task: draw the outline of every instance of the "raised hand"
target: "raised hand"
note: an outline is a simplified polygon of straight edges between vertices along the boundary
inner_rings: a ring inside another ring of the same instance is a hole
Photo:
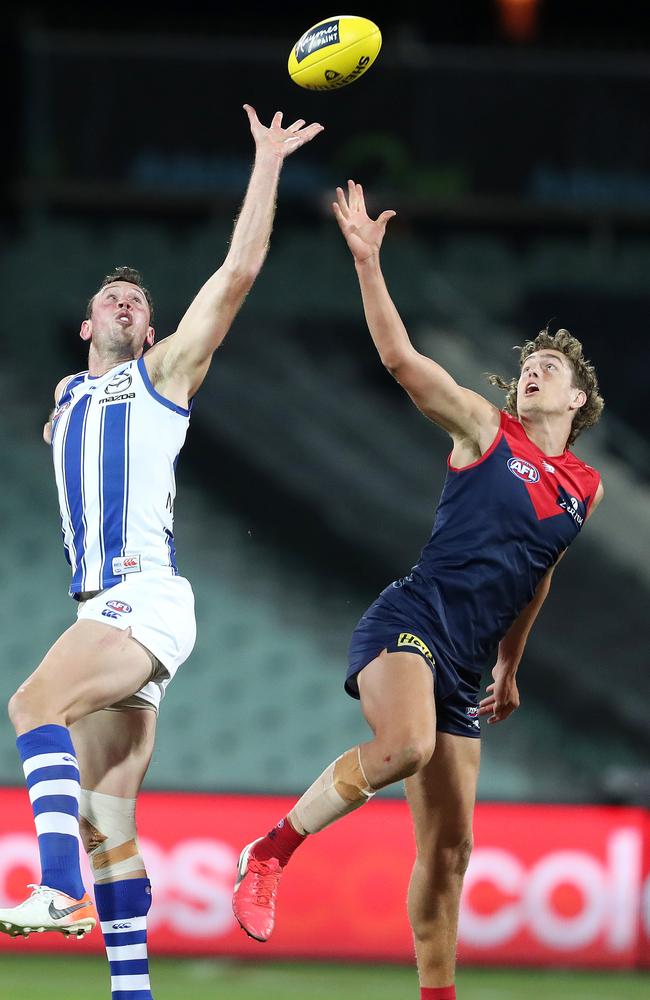
[[[305,120],[299,119],[287,128],[282,127],[283,113],[279,111],[275,113],[270,126],[266,127],[259,121],[256,111],[251,105],[242,105],[248,116],[252,135],[254,139],[258,153],[268,150],[282,160],[306,143],[310,141],[325,128],[321,124],[314,123],[305,127]]]
[[[337,200],[331,205],[340,228],[355,259],[359,263],[378,253],[382,243],[388,221],[397,213],[392,210],[386,210],[374,221],[368,216],[362,186],[349,179],[347,199],[342,187],[336,188]]]

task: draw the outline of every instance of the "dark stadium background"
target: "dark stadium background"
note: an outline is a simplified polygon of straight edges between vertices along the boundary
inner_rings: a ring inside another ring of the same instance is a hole
[[[178,472],[177,547],[181,569],[195,585],[201,639],[191,662],[169,690],[147,788],[293,795],[366,729],[340,685],[349,631],[378,590],[411,567],[427,537],[444,473],[447,439],[414,411],[376,359],[363,319],[353,267],[328,208],[336,185],[352,176],[364,183],[372,210],[397,209],[382,256],[389,286],[418,347],[439,357],[459,381],[490,394],[483,372],[514,370],[512,347],[548,324],[569,327],[599,370],[606,409],[600,428],[579,441],[575,451],[604,472],[606,502],[560,568],[521,667],[522,709],[507,724],[485,735],[481,801],[650,806],[648,702],[650,490],[648,397],[650,290],[650,16],[644,3],[609,6],[541,0],[529,22],[508,19],[497,0],[468,0],[429,8],[402,3],[383,14],[370,5],[353,9],[382,27],[383,51],[365,79],[335,94],[312,94],[298,89],[285,73],[289,47],[306,28],[332,11],[294,5],[131,5],[26,4],[7,12],[2,47],[3,183],[0,222],[2,268],[3,516],[2,701],[71,618],[49,465],[38,439],[57,379],[86,365],[77,325],[98,279],[116,263],[140,267],[156,301],[158,335],[170,333],[196,289],[221,261],[248,176],[253,148],[241,103],[252,103],[265,123],[276,109],[325,124],[325,133],[285,164],[269,258],[199,394]],[[12,733],[7,722],[0,729],[0,784],[20,784]],[[620,980],[603,995],[636,997],[634,983]],[[483,981],[467,980],[467,997],[482,997]],[[572,980],[566,996],[582,995]]]

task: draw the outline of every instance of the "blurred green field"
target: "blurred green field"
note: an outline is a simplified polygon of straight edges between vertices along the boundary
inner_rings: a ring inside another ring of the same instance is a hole
[[[152,980],[156,1000],[315,1000],[418,1000],[419,995],[414,970],[399,966],[373,966],[312,963],[245,963],[221,960],[174,960],[157,958],[154,962]],[[459,1000],[629,1000],[647,1000],[650,995],[650,975],[529,970],[485,970],[472,968],[460,970],[457,983]],[[110,1000],[107,965],[102,959],[71,955],[67,956],[0,955],[0,1000],[106,1000]]]

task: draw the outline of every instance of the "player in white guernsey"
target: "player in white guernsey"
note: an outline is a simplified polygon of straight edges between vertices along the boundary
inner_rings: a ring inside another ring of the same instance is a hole
[[[66,554],[72,567],[71,595],[78,600],[77,621],[58,639],[10,700],[9,709],[34,812],[41,863],[41,883],[21,905],[0,911],[0,931],[27,936],[31,931],[54,930],[82,936],[100,920],[107,948],[113,1000],[147,1000],[151,997],[146,946],[146,918],[152,893],[137,841],[134,804],[152,754],[158,707],[166,685],[191,651],[196,637],[192,588],[176,569],[173,529],[176,461],[187,432],[192,399],[205,379],[213,354],[223,340],[263,264],[269,243],[283,159],[321,132],[323,126],[299,120],[284,129],[279,111],[268,128],[261,124],[253,108],[245,105],[255,146],[255,160],[246,195],[223,263],[197,293],[174,334],[155,344],[151,300],[136,271],[121,267],[108,277],[90,301],[80,335],[89,344],[88,371],[62,379],[55,390],[55,407],[44,435],[51,442]],[[79,861],[79,835],[89,855],[95,882],[95,907],[82,882]]]

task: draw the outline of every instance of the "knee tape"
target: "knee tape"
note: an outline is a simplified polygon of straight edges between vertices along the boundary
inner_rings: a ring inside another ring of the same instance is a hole
[[[128,799],[81,789],[79,809],[83,832],[88,841],[86,848],[96,881],[113,881],[144,870],[144,863],[139,851],[135,820],[136,799]]]
[[[320,831],[340,817],[360,807],[374,795],[374,790],[370,787],[362,767],[360,755],[360,747],[348,751],[332,763],[305,793],[290,813],[290,820],[299,833],[314,833]]]

